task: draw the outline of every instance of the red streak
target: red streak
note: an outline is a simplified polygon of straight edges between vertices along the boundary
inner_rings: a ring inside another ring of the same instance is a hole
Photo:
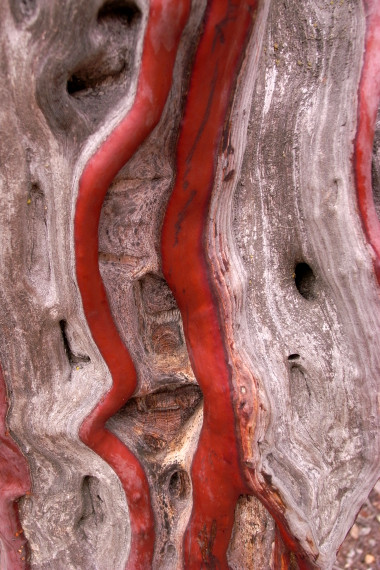
[[[251,486],[253,490],[253,494],[259,499],[268,510],[276,523],[276,527],[275,546],[273,560],[273,570],[283,570],[287,568],[286,563],[287,557],[291,560],[291,553],[295,555],[299,570],[310,570],[315,567],[315,563],[316,556],[308,554],[302,546],[297,538],[293,536],[285,515],[286,507],[277,492],[269,485],[263,485],[256,479],[254,469],[249,471],[251,482]]]
[[[173,291],[182,315],[188,350],[193,369],[204,396],[204,419],[198,447],[192,464],[193,510],[185,538],[185,567],[197,569],[205,567],[228,568],[226,554],[233,526],[236,502],[240,494],[249,492],[241,469],[233,403],[234,396],[229,365],[218,307],[216,305],[205,249],[205,231],[215,172],[216,158],[230,99],[256,6],[256,0],[211,0],[206,11],[204,30],[196,53],[177,151],[177,174],[174,189],[168,205],[162,233],[162,254],[164,275]]]
[[[291,568],[298,568],[298,570],[310,570],[316,567],[306,559],[303,550],[299,545],[297,546],[286,531],[276,526],[272,565],[274,570],[288,570]],[[286,542],[284,539],[285,536]]]
[[[154,546],[154,519],[151,506],[149,485],[144,470],[136,457],[119,439],[105,428],[106,421],[120,409],[132,395],[136,388],[137,380],[135,367],[114,323],[98,264],[98,228],[102,205],[109,186],[119,170],[132,156],[158,123],[168,96],[172,81],[172,72],[180,38],[190,10],[190,0],[151,0],[136,97],[133,106],[122,121],[88,162],[81,177],[75,215],[75,249],[77,278],[85,315],[93,337],[110,371],[112,378],[112,387],[82,424],[79,437],[109,464],[120,478],[128,503],[132,534],[131,551],[127,567],[134,570],[151,568]]]
[[[291,566],[291,555],[289,549],[285,546],[278,528],[276,526],[274,547],[273,556],[273,566],[274,570],[288,570]]]
[[[377,216],[373,199],[371,169],[376,118],[380,100],[380,0],[364,0],[367,14],[367,25],[364,61],[359,88],[358,125],[354,150],[354,163],[358,200],[358,204],[363,225],[367,238],[373,249],[376,257],[374,265],[377,278],[380,285],[380,222]]]
[[[9,435],[6,426],[6,416],[8,407],[5,382],[0,368],[0,569],[21,570],[28,568],[27,560],[28,556],[27,543],[19,522],[18,510],[16,501],[30,490],[30,481],[27,463],[25,458]]]

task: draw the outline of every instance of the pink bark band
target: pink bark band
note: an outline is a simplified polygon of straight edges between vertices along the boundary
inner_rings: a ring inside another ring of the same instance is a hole
[[[367,23],[364,60],[359,88],[358,123],[354,149],[354,165],[359,209],[365,234],[374,251],[375,258],[374,265],[377,278],[380,284],[380,222],[376,213],[373,195],[371,168],[376,119],[380,101],[380,2],[376,0],[365,0]]]
[[[109,186],[120,168],[128,161],[159,121],[172,83],[172,73],[180,37],[189,14],[190,0],[152,0],[149,14],[135,101],[127,115],[88,162],[81,177],[75,215],[75,249],[77,278],[85,315],[93,337],[110,371],[112,378],[112,387],[81,425],[80,439],[98,454],[114,469],[121,481],[128,503],[132,537],[130,555],[127,567],[135,570],[149,568],[152,562],[154,546],[154,521],[147,478],[139,461],[119,439],[105,428],[106,421],[120,409],[133,394],[137,384],[135,367],[114,323],[98,264],[98,228],[102,205]]]
[[[181,312],[188,350],[193,369],[204,396],[203,426],[192,466],[193,510],[185,538],[185,568],[213,567],[227,568],[226,554],[232,531],[236,503],[240,494],[248,492],[241,466],[233,401],[234,397],[220,314],[215,300],[205,246],[205,232],[210,201],[214,180],[218,149],[232,92],[257,4],[256,0],[214,1],[208,3],[203,32],[195,58],[177,150],[177,173],[173,192],[168,205],[162,233],[162,258],[164,275],[173,292]]]

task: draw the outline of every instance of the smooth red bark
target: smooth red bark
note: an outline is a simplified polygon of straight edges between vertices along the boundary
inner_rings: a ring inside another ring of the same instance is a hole
[[[112,387],[82,424],[79,434],[82,440],[112,466],[120,479],[128,502],[132,535],[131,549],[127,567],[136,570],[149,568],[152,563],[155,534],[149,487],[145,473],[139,461],[119,439],[105,428],[105,422],[122,407],[135,391],[137,383],[135,367],[114,323],[98,264],[98,228],[102,205],[110,184],[121,167],[128,161],[159,121],[172,83],[172,73],[179,41],[190,11],[190,0],[152,0],[145,37],[136,97],[131,109],[123,120],[88,162],[81,177],[75,215],[75,246],[77,278],[85,315],[93,337],[110,371],[112,378]]]
[[[236,503],[240,494],[249,492],[241,467],[235,414],[233,404],[234,395],[220,314],[214,296],[211,274],[206,256],[205,230],[214,178],[217,154],[232,92],[257,4],[256,0],[246,1],[216,0],[208,2],[203,33],[196,53],[177,151],[177,173],[174,189],[168,205],[162,233],[162,255],[164,275],[174,294],[182,315],[187,345],[193,369],[204,396],[204,419],[198,447],[192,464],[193,508],[185,539],[184,557],[185,567],[197,569],[204,567],[228,568],[226,554],[233,526]]]
[[[364,0],[367,17],[367,25],[364,60],[359,88],[358,124],[354,150],[354,163],[359,210],[366,236],[373,249],[375,257],[374,265],[377,278],[380,285],[380,222],[376,213],[373,196],[371,171],[373,146],[376,120],[380,99],[380,0]]]

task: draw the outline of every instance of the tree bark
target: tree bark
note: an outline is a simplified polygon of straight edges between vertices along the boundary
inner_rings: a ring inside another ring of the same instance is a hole
[[[0,360],[4,378],[0,378],[0,562],[2,568],[64,569],[185,568],[332,568],[338,549],[380,473],[379,327],[380,323],[379,122],[376,118],[380,97],[380,4],[378,0],[209,0],[66,0],[4,0],[0,6],[1,109],[0,170],[2,207],[0,211]]]

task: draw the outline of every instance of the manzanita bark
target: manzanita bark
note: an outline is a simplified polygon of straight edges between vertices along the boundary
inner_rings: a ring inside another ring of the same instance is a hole
[[[249,492],[241,464],[233,401],[234,397],[219,311],[216,304],[205,251],[205,230],[215,172],[216,158],[229,101],[257,4],[255,0],[251,2],[210,1],[207,7],[204,29],[194,61],[177,150],[177,168],[175,184],[168,206],[163,228],[162,245],[163,272],[181,311],[188,350],[195,375],[202,390],[204,401],[202,430],[192,465],[193,503],[192,513],[185,537],[185,567],[198,568],[203,565],[228,568],[226,554],[232,530],[236,505],[239,496]]]
[[[355,165],[356,183],[358,195],[358,202],[363,225],[367,238],[373,249],[375,257],[374,264],[377,277],[380,283],[380,222],[375,208],[372,184],[372,152],[377,118],[380,101],[380,3],[375,0],[365,0],[366,14],[366,40],[363,66],[359,89],[358,125],[355,143]]]
[[[17,500],[30,491],[30,482],[28,468],[26,460],[13,440],[6,426],[6,418],[8,407],[5,382],[0,369],[0,486],[0,564],[2,568],[26,568],[28,553],[27,543],[19,519],[17,505]]]
[[[1,90],[5,112],[0,116],[4,132],[13,132],[0,143],[1,178],[4,206],[1,211],[0,352],[10,403],[7,420],[21,451],[12,442],[5,426],[7,401],[2,383],[3,453],[0,474],[4,479],[1,563],[10,568],[213,568],[331,568],[338,548],[380,472],[378,331],[380,327],[378,190],[372,188],[377,163],[372,153],[380,95],[378,66],[380,5],[376,0],[324,3],[271,0],[135,0],[94,0],[84,3],[9,0],[1,5],[1,64],[8,84]],[[18,520],[16,500],[28,491],[18,504],[29,551]],[[9,457],[20,472],[10,483]],[[28,471],[21,450],[30,464],[31,494]]]
[[[93,337],[112,375],[112,388],[83,423],[80,430],[80,438],[110,464],[121,480],[128,502],[132,536],[131,551],[128,567],[132,569],[146,568],[152,565],[154,546],[154,520],[150,500],[149,486],[143,469],[139,461],[127,447],[105,427],[106,421],[118,411],[134,393],[137,383],[135,367],[114,323],[99,269],[98,260],[98,228],[102,204],[110,184],[117,173],[158,123],[171,86],[172,71],[182,30],[187,20],[190,6],[189,1],[177,2],[154,0],[150,5],[136,97],[133,106],[122,123],[116,128],[86,166],[80,181],[75,220],[76,265],[78,284],[81,293],[85,315]],[[166,74],[162,75],[161,66],[165,66]]]

